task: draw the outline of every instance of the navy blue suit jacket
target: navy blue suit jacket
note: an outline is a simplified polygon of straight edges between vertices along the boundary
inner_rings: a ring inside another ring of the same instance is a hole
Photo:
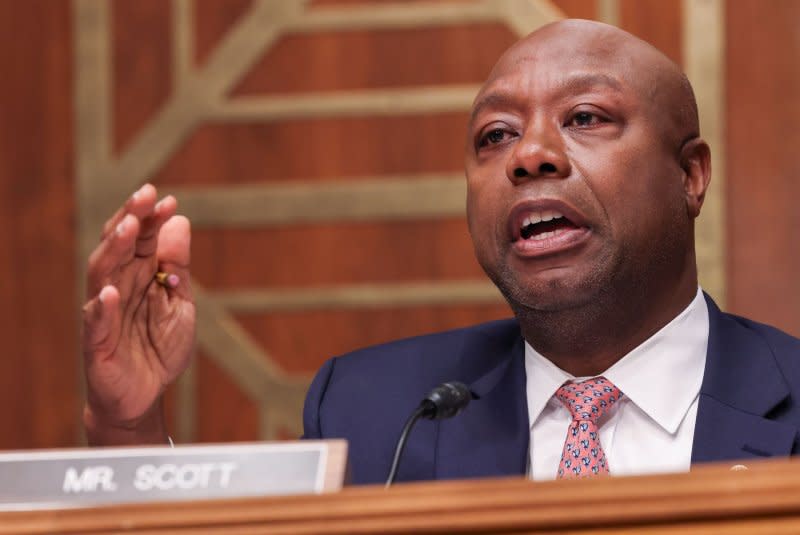
[[[412,432],[399,469],[398,480],[465,478],[525,474],[529,439],[523,340],[516,320],[505,320],[395,342],[358,351],[328,361],[317,374],[308,393],[304,413],[305,438],[347,438],[353,484],[382,483],[388,474],[395,444],[406,420],[430,389],[445,381],[461,381],[468,385],[477,398],[456,418],[440,421],[420,421]],[[710,331],[706,366],[700,394],[692,457],[692,463],[790,455],[800,451],[800,341],[774,328],[721,312],[708,296]]]

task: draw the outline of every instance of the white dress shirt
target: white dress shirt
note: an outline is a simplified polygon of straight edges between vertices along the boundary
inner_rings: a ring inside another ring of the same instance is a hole
[[[689,306],[664,327],[601,374],[617,386],[625,395],[598,422],[601,444],[606,454],[611,475],[624,475],[689,471],[699,392],[704,372],[709,332],[708,308],[700,288],[698,293]],[[525,363],[527,378],[527,399],[530,427],[529,474],[535,480],[555,479],[568,427],[571,421],[570,411],[553,395],[563,383],[577,378],[555,366],[525,342]]]

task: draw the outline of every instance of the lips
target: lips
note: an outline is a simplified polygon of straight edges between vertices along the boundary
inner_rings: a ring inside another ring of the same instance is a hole
[[[508,228],[510,239],[516,252],[524,256],[535,256],[556,253],[567,249],[583,241],[588,235],[590,230],[586,217],[573,207],[563,201],[555,199],[532,200],[519,203],[514,207],[508,220]]]

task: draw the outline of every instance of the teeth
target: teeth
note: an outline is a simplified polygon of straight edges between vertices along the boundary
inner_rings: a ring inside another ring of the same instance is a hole
[[[524,228],[532,224],[536,224],[541,222],[545,222],[564,217],[562,214],[556,211],[548,210],[540,212],[532,212],[524,218],[522,223],[521,228]]]
[[[553,236],[556,236],[564,232],[564,229],[556,229],[558,230],[550,231],[546,232],[532,236],[530,239],[535,241],[538,240],[543,240]]]

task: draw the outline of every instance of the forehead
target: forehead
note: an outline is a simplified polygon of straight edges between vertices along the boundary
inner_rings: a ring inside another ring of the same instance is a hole
[[[631,35],[603,25],[579,24],[566,23],[543,28],[520,41],[506,51],[498,61],[489,77],[490,82],[493,78],[531,69],[532,65],[539,69],[569,69],[578,68],[603,71],[616,70],[628,66],[630,59],[644,53],[642,42]]]
[[[541,95],[545,94],[555,97],[569,96],[592,92],[597,93],[604,93],[613,97],[617,100],[622,99],[633,92],[623,80],[608,73],[580,70],[558,73],[554,76],[527,76],[523,73],[517,76],[508,76],[497,79],[483,88],[475,100],[472,111],[473,120],[482,110],[521,105],[519,101],[526,102],[534,91]]]
[[[592,91],[603,91],[628,100],[651,98],[654,90],[649,70],[638,67],[635,54],[626,53],[616,38],[612,37],[608,39],[586,38],[571,40],[558,39],[541,41],[524,41],[511,48],[497,63],[473,104],[473,119],[484,107],[502,105],[515,98],[530,98],[532,93],[540,96],[546,94],[566,95]]]

